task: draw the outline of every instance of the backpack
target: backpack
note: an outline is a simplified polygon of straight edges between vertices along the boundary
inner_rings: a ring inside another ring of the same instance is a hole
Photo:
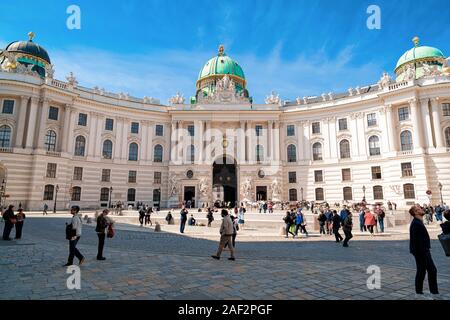
[[[111,223],[108,227],[107,233],[107,237],[109,238],[113,238],[115,234],[115,230],[113,229]]]
[[[72,222],[71,224],[67,224],[66,227],[66,238],[67,240],[71,240],[72,238],[76,236],[76,230],[73,229],[73,227]]]
[[[379,214],[380,217],[383,218],[385,217],[385,213],[382,209]]]

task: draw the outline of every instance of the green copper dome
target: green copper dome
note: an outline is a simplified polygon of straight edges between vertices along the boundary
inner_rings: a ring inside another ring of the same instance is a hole
[[[414,38],[413,40],[416,46],[409,50],[404,53],[397,62],[396,69],[405,64],[409,62],[412,62],[416,60],[422,59],[445,58],[444,54],[438,49],[433,47],[425,46],[418,46],[419,38]]]
[[[223,46],[220,47],[218,55],[210,59],[203,67],[200,71],[199,74],[198,80],[211,76],[216,75],[228,75],[235,76],[240,78],[245,79],[244,73],[240,65],[235,61],[225,54],[224,51]]]

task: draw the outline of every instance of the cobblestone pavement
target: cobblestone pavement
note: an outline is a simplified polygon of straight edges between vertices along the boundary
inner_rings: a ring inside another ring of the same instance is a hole
[[[68,251],[64,223],[69,219],[55,218],[30,218],[26,220],[23,240],[10,242],[0,241],[0,299],[189,299],[363,299],[414,299],[414,260],[408,252],[407,234],[398,234],[382,237],[355,236],[347,249],[333,242],[331,236],[313,237],[307,239],[259,238],[245,235],[245,229],[238,237],[236,262],[227,261],[228,252],[224,252],[222,260],[216,261],[209,257],[217,249],[218,237],[208,236],[202,238],[189,235],[180,235],[166,232],[158,233],[133,227],[118,226],[117,237],[106,242],[105,254],[107,261],[95,261],[97,240],[93,227],[85,224],[78,248],[86,257],[86,263],[81,268],[81,290],[70,290],[65,286],[68,275],[62,265],[66,262]],[[432,253],[439,272],[438,278],[442,299],[450,300],[450,258],[445,257],[438,241],[434,240],[432,244]],[[369,276],[366,271],[371,264],[381,267],[381,289],[369,290],[365,284]],[[429,233],[436,240],[437,229],[432,227]]]

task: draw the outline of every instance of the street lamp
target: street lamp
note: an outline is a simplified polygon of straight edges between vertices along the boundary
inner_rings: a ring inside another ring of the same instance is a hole
[[[440,183],[439,181],[438,186],[440,192],[441,204],[443,204],[442,188],[443,186],[441,182]]]
[[[304,201],[303,192],[304,189],[303,188],[302,186],[300,190],[301,190],[301,197],[302,203]]]
[[[109,208],[111,208],[111,197],[113,189],[112,185],[109,189]]]
[[[363,202],[366,202],[366,188],[364,184],[362,188],[364,194],[363,198]]]
[[[56,185],[55,193],[55,197],[54,204],[53,213],[56,213],[56,209],[57,197],[59,189],[59,185]]]
[[[2,181],[2,182],[0,190],[0,209],[2,209],[4,205],[4,201],[6,189],[6,182],[4,178]]]

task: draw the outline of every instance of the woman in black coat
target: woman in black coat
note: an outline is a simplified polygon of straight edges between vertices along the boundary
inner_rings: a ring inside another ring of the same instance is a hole
[[[3,232],[3,240],[13,240],[10,238],[10,234],[15,222],[14,220],[16,219],[15,216],[13,209],[14,209],[14,205],[9,205],[8,209],[3,213],[3,217],[5,224]]]
[[[21,239],[22,235],[22,231],[24,223],[24,221],[26,217],[24,213],[22,208],[18,209],[18,214],[17,212],[16,219],[17,221],[15,225],[16,234],[15,235],[15,239]]]

